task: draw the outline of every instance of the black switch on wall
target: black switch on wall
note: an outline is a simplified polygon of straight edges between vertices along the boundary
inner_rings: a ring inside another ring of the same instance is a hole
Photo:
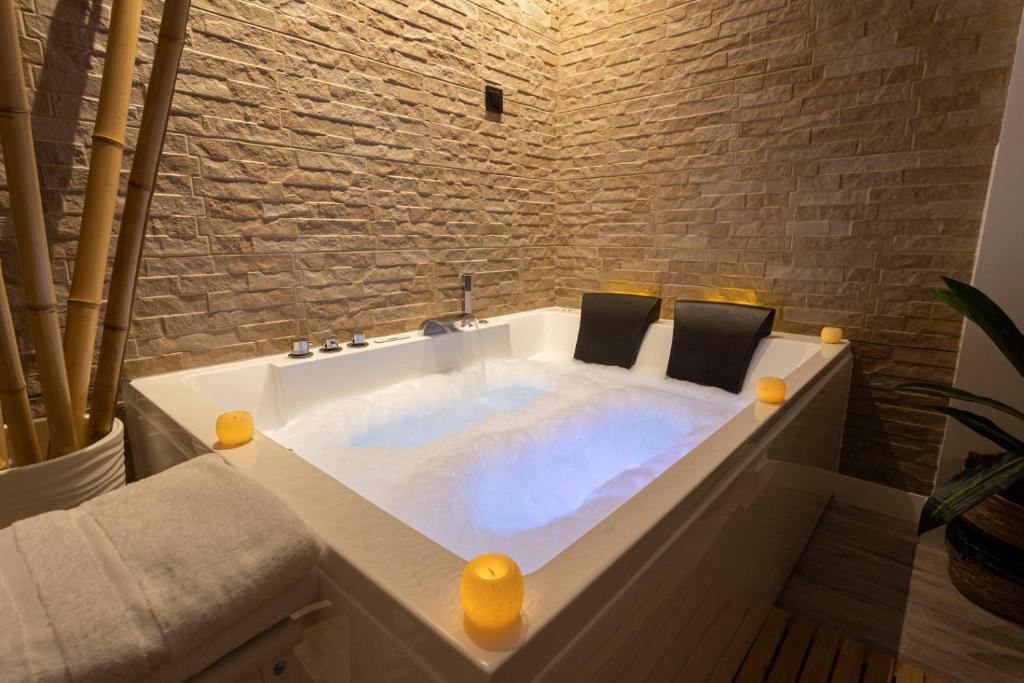
[[[503,110],[503,92],[499,87],[487,85],[485,88],[485,105],[486,111],[500,114]]]

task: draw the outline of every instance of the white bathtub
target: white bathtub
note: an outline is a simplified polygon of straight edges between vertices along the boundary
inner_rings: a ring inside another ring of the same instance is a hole
[[[621,664],[628,647],[611,658],[607,645],[644,622],[632,605],[675,575],[713,575],[749,619],[769,607],[827,500],[838,457],[850,370],[849,347],[791,335],[774,335],[760,344],[739,396],[664,378],[672,331],[670,320],[650,327],[633,370],[584,365],[571,359],[579,322],[578,310],[551,308],[494,318],[473,331],[426,339],[411,332],[392,341],[372,340],[369,347],[297,360],[276,356],[134,380],[125,395],[136,472],[145,475],[215,447],[214,417],[225,410],[246,409],[254,414],[259,432],[252,443],[220,453],[287,501],[325,540],[325,593],[341,606],[351,623],[354,677],[371,680],[385,676],[411,680],[555,680]],[[516,557],[528,577],[523,622],[500,636],[477,633],[462,620],[457,585],[465,559],[485,551],[501,551]],[[694,670],[727,670],[727,652],[747,637],[738,627],[727,643],[692,648]],[[785,377],[791,397],[780,408],[754,402],[753,384],[764,375]],[[481,389],[480,356],[489,368],[489,402],[473,403]]]

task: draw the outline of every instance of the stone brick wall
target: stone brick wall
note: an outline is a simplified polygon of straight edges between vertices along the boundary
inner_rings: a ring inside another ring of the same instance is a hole
[[[661,294],[668,317],[676,297],[764,303],[778,308],[777,329],[814,334],[825,324],[842,325],[855,344],[857,359],[841,469],[847,474],[918,492],[930,492],[944,421],[912,407],[891,388],[904,380],[952,381],[961,322],[927,294],[941,273],[969,279],[994,147],[997,141],[1022,5],[1022,0],[652,0],[645,2],[569,2],[560,21],[561,61],[556,122],[561,153],[556,167],[558,230],[571,244],[558,250],[557,302],[569,305],[585,290],[617,289]]]
[[[281,351],[299,334],[347,333],[360,329],[372,335],[413,327],[430,315],[460,310],[460,272],[476,273],[474,294],[479,308],[493,314],[549,305],[553,302],[553,162],[556,155],[554,121],[557,51],[554,0],[504,2],[369,0],[333,2],[194,0],[139,289],[126,373],[139,375]],[[90,0],[18,0],[34,98],[34,125],[59,297],[65,299],[75,250],[110,7]],[[127,146],[133,148],[162,4],[146,1]],[[21,299],[6,193],[0,194],[0,253],[16,306]],[[503,87],[505,110],[499,121],[485,112],[482,97],[486,82]],[[130,169],[130,153],[123,166],[122,192]]]
[[[889,388],[902,379],[950,380],[961,324],[926,294],[940,273],[968,277],[1023,0],[427,0],[412,4],[398,0],[195,0],[140,285],[127,372],[138,375],[280,351],[298,334],[396,331],[459,306],[458,273],[476,272],[478,310],[493,314],[558,303],[576,306],[583,290],[655,291],[666,299],[697,297],[765,303],[778,307],[780,329],[814,333],[824,324],[841,324],[857,343],[857,366],[842,467],[845,473],[920,492],[930,487],[943,422],[893,396]],[[35,129],[56,278],[62,299],[70,280],[109,10],[88,0],[18,0],[34,98]],[[128,144],[133,146],[161,3],[147,1]],[[20,295],[5,193],[0,193],[0,255],[16,306]],[[506,110],[500,121],[482,111],[485,83],[503,86]]]

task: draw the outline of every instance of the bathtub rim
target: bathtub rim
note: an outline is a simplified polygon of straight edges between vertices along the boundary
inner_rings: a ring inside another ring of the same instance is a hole
[[[528,575],[523,638],[510,647],[468,636],[458,601],[458,580],[465,561],[379,508],[316,467],[259,432],[251,443],[231,450],[214,450],[213,418],[221,409],[183,381],[189,377],[251,364],[315,363],[319,358],[292,360],[280,354],[130,380],[131,393],[145,399],[188,433],[196,449],[217,452],[282,498],[312,527],[324,543],[323,569],[371,613],[389,615],[381,627],[393,633],[409,619],[429,637],[411,648],[419,660],[441,680],[453,676],[484,680],[524,664],[517,654],[538,649],[537,639],[562,638],[548,627],[569,608],[580,611],[579,599],[585,591],[608,574],[669,515],[694,514],[716,486],[720,485],[750,452],[744,445],[767,432],[799,402],[800,395],[851,353],[846,342],[836,345],[824,345],[786,377],[790,398],[780,406],[751,404],[540,569]],[[550,307],[495,317],[490,319],[491,326],[547,311],[579,314],[577,309]],[[811,343],[821,343],[813,337],[776,332],[773,336]],[[337,497],[326,509],[315,504],[325,496]],[[423,339],[414,335],[392,344],[414,343]],[[365,349],[352,349],[352,353],[373,352],[373,345]],[[391,544],[380,544],[381,537],[392,539]],[[671,319],[654,324],[671,325]]]

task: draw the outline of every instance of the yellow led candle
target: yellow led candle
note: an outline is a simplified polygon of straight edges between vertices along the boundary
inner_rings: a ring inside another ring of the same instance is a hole
[[[827,326],[822,328],[821,333],[821,341],[826,344],[837,344],[842,342],[843,336],[842,328]]]
[[[224,413],[216,419],[216,433],[221,447],[233,447],[246,443],[252,439],[254,431],[254,421],[252,416],[248,411],[241,410]]]
[[[495,553],[478,556],[466,564],[461,580],[460,592],[465,614],[472,623],[481,628],[488,629],[499,629],[515,622],[521,611],[524,594],[524,581],[519,568],[515,561],[505,555]]]
[[[786,386],[783,379],[775,377],[761,377],[756,384],[756,396],[759,401],[770,404],[780,404],[785,400],[786,394]]]

